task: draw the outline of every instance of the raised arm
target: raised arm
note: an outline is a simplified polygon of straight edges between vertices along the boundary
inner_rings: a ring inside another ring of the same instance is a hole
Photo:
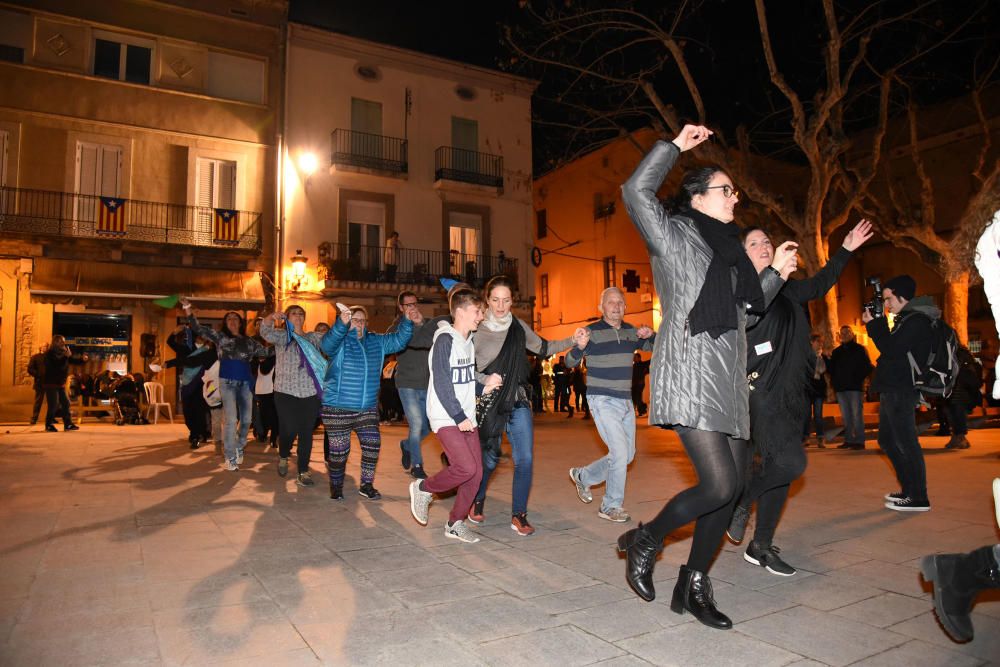
[[[395,332],[378,335],[382,346],[383,354],[390,354],[398,352],[405,349],[412,335],[413,327],[411,320],[407,318],[403,318],[400,322],[398,327]]]
[[[791,280],[785,285],[784,295],[795,303],[804,303],[822,297],[836,284],[843,270],[854,254],[842,246],[817,273],[809,278],[801,280]]]
[[[349,328],[342,318],[338,317],[329,331],[327,331],[321,341],[320,349],[327,357],[331,357],[336,354],[343,343]]]
[[[276,346],[284,348],[288,343],[288,335],[286,331],[276,328],[274,324],[275,314],[272,313],[263,319],[259,332],[262,338]],[[290,324],[286,321],[286,326],[291,326]]]
[[[713,132],[702,126],[686,125],[672,142],[658,141],[644,158],[622,188],[623,200],[630,217],[646,244],[651,256],[662,256],[668,251],[673,232],[667,214],[657,196],[660,187],[675,164],[679,154],[696,146],[709,138]]]

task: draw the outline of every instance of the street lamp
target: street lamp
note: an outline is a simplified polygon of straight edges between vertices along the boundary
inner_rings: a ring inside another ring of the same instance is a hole
[[[318,169],[319,163],[317,156],[311,152],[303,152],[299,157],[298,165],[300,170],[305,175],[304,185],[307,186],[312,175]]]
[[[307,280],[306,275],[306,269],[308,258],[302,255],[302,249],[297,249],[296,254],[291,258],[292,268],[292,278],[290,285],[292,291],[298,291]]]

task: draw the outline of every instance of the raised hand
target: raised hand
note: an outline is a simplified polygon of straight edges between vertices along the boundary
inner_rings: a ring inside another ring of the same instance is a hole
[[[637,334],[636,334],[639,339],[647,339],[653,336],[654,332],[652,328],[646,325],[641,325],[637,330]]]
[[[797,268],[797,253],[798,243],[791,241],[786,241],[779,246],[775,251],[773,260],[771,266],[774,270],[778,271],[782,278],[786,280]]]
[[[846,236],[842,245],[846,249],[852,252],[862,245],[873,236],[872,225],[867,219],[862,219]]]
[[[188,311],[192,309],[192,305],[189,299],[185,297],[180,297],[179,302],[183,310]]]
[[[705,126],[697,125],[685,125],[677,136],[673,139],[673,143],[678,146],[681,152],[689,150],[704,142],[714,133]]]

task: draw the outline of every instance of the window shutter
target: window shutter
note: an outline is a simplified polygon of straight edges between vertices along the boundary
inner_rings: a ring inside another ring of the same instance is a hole
[[[221,162],[218,163],[218,194],[216,198],[218,208],[236,209],[236,164],[233,162]]]
[[[79,143],[77,147],[78,174],[77,193],[84,195],[93,195],[98,194],[98,146]]]
[[[102,146],[98,148],[100,155],[100,190],[97,194],[109,197],[119,197],[120,191],[121,147]]]
[[[199,159],[197,163],[197,182],[196,205],[201,207],[214,208],[214,203],[215,163],[211,160]]]
[[[9,132],[5,131],[0,131],[0,186],[7,186],[7,180],[8,148],[9,144]]]

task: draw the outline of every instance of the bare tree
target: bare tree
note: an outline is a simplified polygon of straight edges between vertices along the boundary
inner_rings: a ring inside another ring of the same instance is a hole
[[[812,273],[829,260],[829,238],[860,207],[878,170],[894,92],[906,69],[960,32],[981,7],[945,26],[928,27],[926,13],[943,5],[938,0],[898,3],[883,1],[859,4],[851,14],[830,0],[815,0],[819,25],[801,25],[801,30],[821,32],[817,54],[797,54],[797,58],[818,56],[817,70],[810,76],[790,77],[777,57],[765,0],[754,0],[759,52],[743,54],[749,64],[760,53],[766,65],[766,80],[777,94],[772,109],[754,118],[755,125],[738,124],[727,133],[717,129],[719,141],[703,144],[694,151],[698,158],[719,164],[734,178],[743,193],[764,208],[800,242],[801,264]],[[719,6],[683,1],[668,9],[639,10],[633,2],[612,9],[571,1],[539,13],[522,0],[530,19],[530,28],[508,29],[505,34],[515,66],[529,65],[535,75],[557,79],[561,85],[538,101],[543,123],[562,124],[570,158],[643,124],[654,127],[665,139],[673,136],[688,118],[715,128],[712,117],[726,113],[735,100],[725,100],[713,86],[699,60],[710,57],[713,45],[698,40],[692,25]],[[789,191],[789,184],[767,179],[760,156],[769,152],[803,166],[802,192]],[[834,290],[813,310],[814,322],[831,337],[839,327]],[[898,35],[918,26],[924,38],[905,45]],[[853,129],[859,125],[875,129],[862,141]],[[787,12],[789,3],[772,4]],[[800,63],[788,68],[803,72]]]
[[[913,102],[907,107],[908,139],[907,154],[915,170],[912,178],[918,187],[918,202],[913,202],[904,182],[898,177],[899,171],[886,160],[881,171],[885,192],[883,196],[872,193],[868,200],[874,211],[880,232],[895,244],[913,251],[942,278],[945,286],[944,319],[952,325],[963,345],[968,343],[968,302],[969,286],[977,277],[972,268],[976,243],[993,215],[1000,207],[1000,165],[997,148],[993,143],[989,119],[984,111],[982,99],[982,82],[990,80],[999,63],[995,61],[987,75],[970,95],[979,128],[974,137],[979,146],[968,166],[969,192],[964,208],[951,213],[953,224],[948,232],[939,231],[938,211],[943,208],[936,195],[935,176],[927,166],[919,131],[919,110]]]

